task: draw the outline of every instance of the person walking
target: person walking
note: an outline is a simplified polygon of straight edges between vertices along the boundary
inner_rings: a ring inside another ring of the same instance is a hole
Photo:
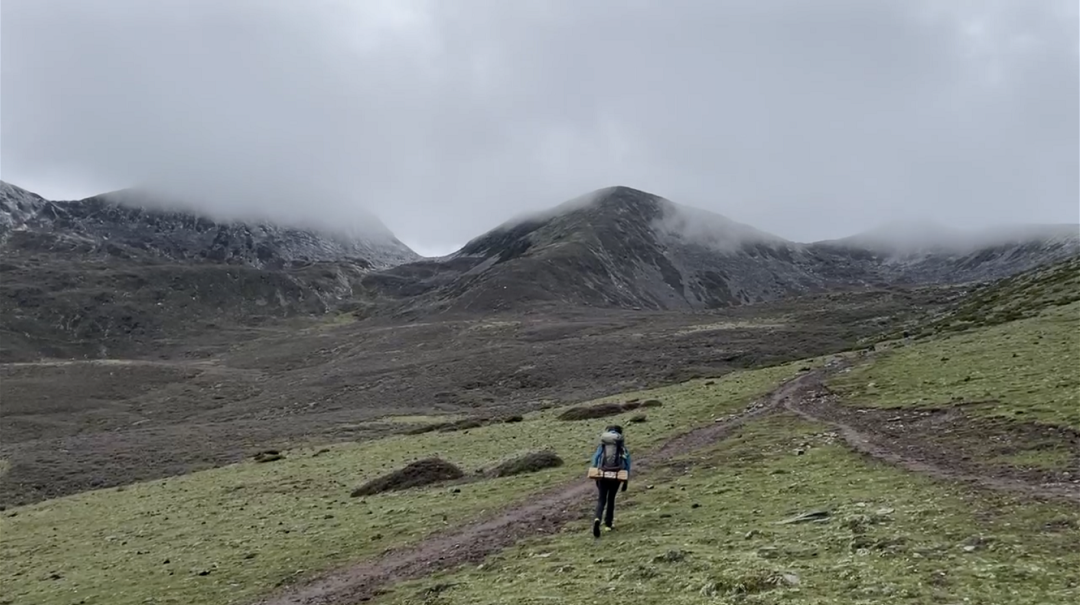
[[[599,444],[592,458],[592,468],[598,469],[601,476],[595,478],[598,489],[598,497],[592,530],[594,537],[600,537],[602,519],[605,530],[610,531],[613,527],[615,501],[618,491],[626,491],[631,467],[631,456],[625,444],[622,426],[614,425],[606,428],[601,435]],[[625,471],[625,479],[603,477],[603,473]]]

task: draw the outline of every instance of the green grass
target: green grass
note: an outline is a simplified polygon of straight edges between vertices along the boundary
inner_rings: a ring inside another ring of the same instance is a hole
[[[847,400],[861,405],[883,407],[928,407],[946,405],[952,402],[996,400],[996,405],[971,407],[972,413],[995,415],[1080,429],[1080,302],[1050,307],[1033,317],[969,331],[948,337],[920,341],[882,354],[874,363],[860,366],[830,382]]]
[[[860,458],[838,443],[828,430],[787,417],[773,417],[747,426],[740,437],[723,442],[710,452],[695,457],[688,473],[665,476],[659,470],[641,478],[618,501],[616,531],[595,542],[582,522],[556,537],[531,540],[490,558],[483,565],[401,585],[375,602],[385,605],[415,603],[450,605],[573,603],[623,603],[669,605],[692,603],[816,604],[955,603],[1066,604],[1080,602],[1080,550],[1080,513],[1075,506],[1033,503],[1016,496],[975,492]],[[778,524],[793,515],[820,509],[832,511],[826,523]]]
[[[0,519],[0,595],[19,604],[107,603],[113,605],[152,603],[215,604],[244,602],[283,583],[351,561],[376,556],[386,547],[417,541],[434,530],[465,521],[495,507],[527,498],[529,493],[583,474],[599,431],[611,421],[626,423],[631,451],[640,452],[676,433],[739,409],[797,371],[806,362],[730,375],[709,386],[697,381],[629,396],[661,399],[663,407],[649,409],[647,423],[627,425],[634,412],[592,421],[554,422],[559,408],[528,415],[523,423],[493,425],[467,431],[391,437],[373,442],[334,445],[317,457],[311,456],[317,449],[287,451],[285,460],[265,464],[245,463],[117,489],[90,492],[14,509]],[[528,452],[552,448],[568,463],[563,467],[528,475],[466,484],[456,494],[438,487],[356,499],[348,493],[362,482],[423,457],[438,455],[470,472]]]
[[[1000,455],[991,460],[991,463],[1008,465],[1018,468],[1056,469],[1063,469],[1068,467],[1076,457],[1076,453],[1070,449],[1067,443],[1060,443],[1045,447],[1035,447],[1010,454]]]
[[[974,328],[996,325],[1035,316],[1049,308],[1063,306],[1080,301],[1080,258],[1073,258],[978,286],[951,311],[927,323],[921,331],[922,336],[935,333],[963,331]]]

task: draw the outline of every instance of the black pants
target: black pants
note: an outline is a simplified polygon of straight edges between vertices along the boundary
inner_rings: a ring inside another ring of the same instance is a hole
[[[616,496],[621,486],[621,482],[614,479],[599,479],[596,481],[598,489],[598,498],[595,517],[593,518],[599,519],[603,518],[605,524],[609,527],[613,526],[613,521],[615,502]],[[606,518],[604,515],[606,507]]]

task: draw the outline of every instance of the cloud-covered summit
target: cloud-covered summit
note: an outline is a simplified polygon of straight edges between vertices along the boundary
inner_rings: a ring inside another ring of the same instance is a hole
[[[267,214],[276,219],[358,224],[370,209],[405,241],[423,250],[446,252],[505,219],[613,183],[627,183],[800,242],[838,237],[893,220],[929,219],[959,228],[1015,223],[1076,223],[1080,193],[1080,76],[1076,2],[884,0],[685,2],[456,1],[416,0],[298,2],[181,0],[4,0],[1,133],[4,179],[54,199],[83,197],[119,188],[157,185],[218,212]]]

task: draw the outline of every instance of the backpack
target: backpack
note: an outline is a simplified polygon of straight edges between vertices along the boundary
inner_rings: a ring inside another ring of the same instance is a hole
[[[601,435],[601,445],[602,449],[599,467],[600,471],[620,471],[624,469],[624,456],[623,437],[621,434],[611,431],[607,431]]]

